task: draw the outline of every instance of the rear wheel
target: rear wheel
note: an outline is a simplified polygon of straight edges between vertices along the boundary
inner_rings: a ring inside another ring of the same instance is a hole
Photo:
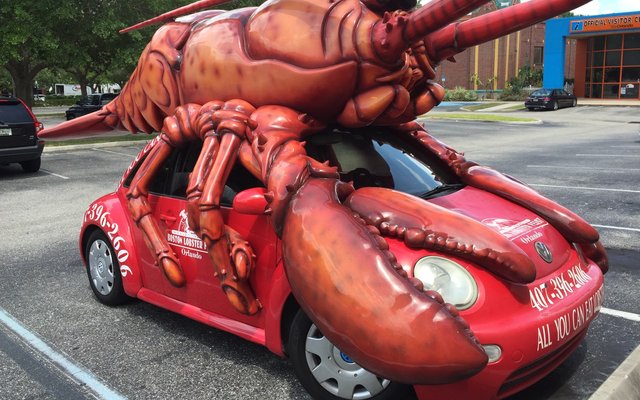
[[[297,376],[303,386],[315,399],[326,400],[351,399],[390,400],[399,400],[407,398],[410,392],[410,387],[379,377],[355,363],[348,355],[342,352],[327,339],[301,309],[299,310],[293,320],[290,330],[288,351]]]
[[[113,306],[125,303],[131,299],[125,294],[116,253],[105,234],[101,230],[96,230],[90,236],[85,249],[85,255],[87,266],[87,272],[91,288],[98,300],[104,304]]]
[[[554,110],[558,110],[559,108],[558,102],[556,101],[554,101],[552,105],[552,109]]]
[[[577,105],[577,100],[575,99],[573,99],[572,103],[572,107],[576,107]]]
[[[41,164],[41,157],[38,157],[38,158],[26,161],[20,162],[21,168],[22,166],[23,171],[31,173],[37,172],[40,168]]]

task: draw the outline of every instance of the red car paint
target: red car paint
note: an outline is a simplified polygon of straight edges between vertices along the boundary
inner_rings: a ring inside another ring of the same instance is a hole
[[[419,399],[465,398],[482,399],[504,398],[525,388],[543,378],[567,358],[579,344],[600,308],[603,298],[603,276],[599,266],[584,257],[579,249],[573,247],[550,225],[530,211],[489,193],[470,187],[429,201],[483,222],[504,235],[520,247],[533,259],[541,259],[534,248],[535,239],[543,238],[554,255],[553,263],[536,262],[538,273],[536,281],[525,286],[509,283],[463,259],[446,256],[466,268],[478,285],[478,299],[472,307],[460,312],[483,345],[500,345],[502,356],[475,376],[452,384],[414,387]],[[175,288],[166,280],[127,209],[125,181],[127,177],[158,140],[153,140],[140,154],[125,173],[116,192],[103,196],[91,204],[86,212],[80,236],[80,250],[84,253],[87,238],[93,229],[101,229],[107,234],[117,253],[125,291],[129,295],[262,345],[279,356],[285,356],[283,345],[283,310],[291,292],[282,263],[280,244],[266,216],[259,213],[265,204],[262,188],[249,189],[236,195],[233,207],[224,208],[225,222],[249,241],[257,256],[255,271],[251,275],[251,284],[264,309],[253,316],[241,314],[230,305],[213,275],[213,269],[199,238],[189,233],[188,224],[182,214],[186,206],[186,200],[149,194],[154,217],[161,221],[174,251],[179,256],[188,282],[183,288]],[[427,255],[440,255],[434,252],[407,248],[401,241],[387,238],[391,250],[410,276],[417,260]]]

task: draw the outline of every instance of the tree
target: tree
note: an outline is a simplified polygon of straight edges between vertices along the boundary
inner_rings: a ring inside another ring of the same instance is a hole
[[[3,56],[0,63],[9,73],[12,79],[15,95],[21,98],[30,105],[32,104],[33,85],[34,78],[38,72],[51,64],[51,60],[55,60],[57,50],[61,47],[60,34],[64,27],[69,26],[69,17],[74,13],[68,2],[49,0],[22,0],[20,1],[4,1],[0,3],[0,52]]]
[[[18,1],[0,1],[0,54],[4,55],[0,61],[0,68],[4,67],[10,74],[15,94],[31,105],[34,77],[45,68],[61,68],[71,73],[84,92],[87,85],[108,81],[123,83],[134,69],[140,53],[157,27],[150,27],[122,35],[117,32],[121,29],[192,2],[192,0],[54,0],[22,0]],[[262,0],[239,0],[220,6],[229,9],[261,4]]]

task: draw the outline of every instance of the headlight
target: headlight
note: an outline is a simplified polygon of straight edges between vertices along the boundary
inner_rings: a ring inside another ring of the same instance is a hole
[[[445,302],[453,304],[457,309],[462,310],[468,309],[476,302],[478,293],[476,282],[468,271],[456,262],[442,257],[432,256],[427,256],[419,260],[414,267],[414,276],[418,279],[423,282],[425,290],[434,290],[441,294]]]

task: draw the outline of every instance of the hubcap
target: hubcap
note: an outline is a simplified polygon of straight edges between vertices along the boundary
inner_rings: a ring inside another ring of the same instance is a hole
[[[390,384],[389,380],[378,377],[357,364],[346,354],[342,352],[327,339],[313,323],[307,334],[305,349],[306,353],[306,360],[312,374],[317,381],[326,390],[333,395],[345,399],[369,399],[383,391]]]
[[[114,269],[113,256],[107,244],[102,240],[98,239],[92,243],[89,253],[88,262],[92,285],[101,295],[107,295],[112,291],[114,282]]]

